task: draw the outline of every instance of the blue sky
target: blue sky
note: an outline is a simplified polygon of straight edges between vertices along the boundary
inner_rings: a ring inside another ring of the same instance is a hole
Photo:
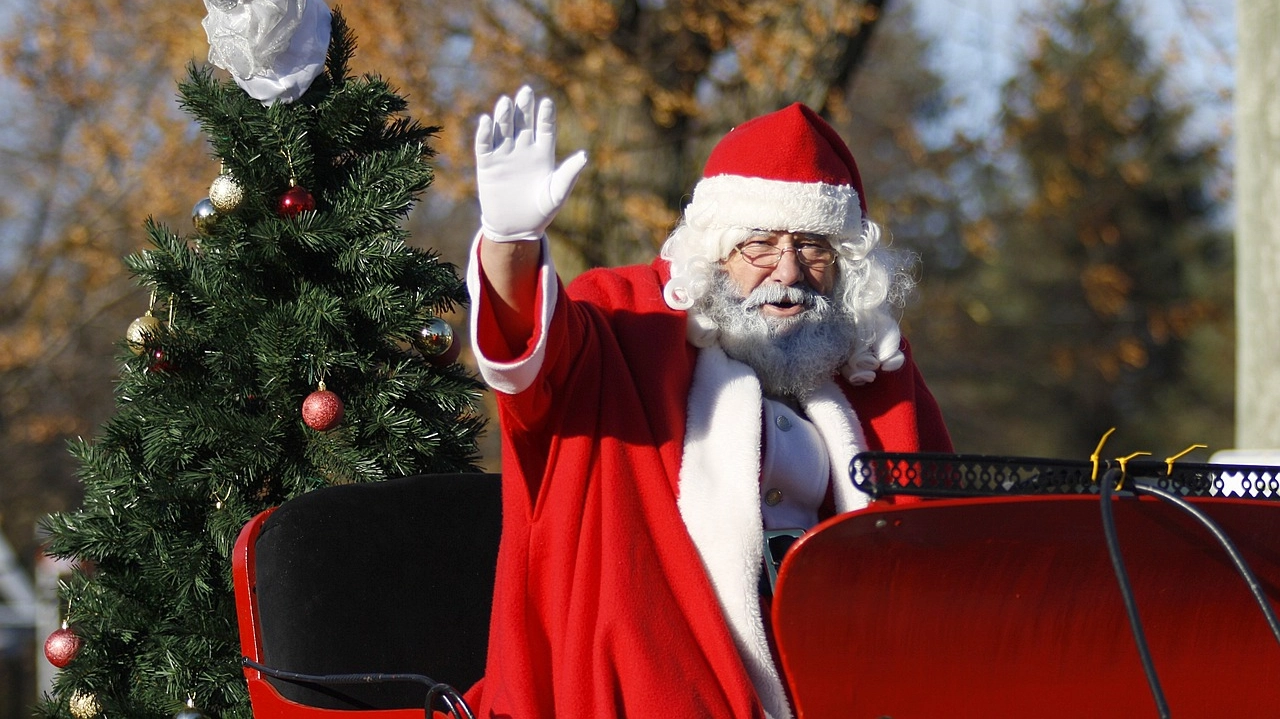
[[[935,67],[944,75],[959,106],[956,121],[959,129],[977,132],[991,123],[999,107],[998,95],[1001,84],[1013,73],[1031,35],[1026,24],[1018,16],[1060,3],[1064,0],[917,0],[913,2],[920,28],[935,41]],[[1233,0],[1128,0],[1136,15],[1139,31],[1146,37],[1153,56],[1169,59],[1171,100],[1184,101],[1198,108],[1194,121],[1195,132],[1211,133],[1219,137],[1231,129],[1231,93],[1234,83],[1235,28]]]

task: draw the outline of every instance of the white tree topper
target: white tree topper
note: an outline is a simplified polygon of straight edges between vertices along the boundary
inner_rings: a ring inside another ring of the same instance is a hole
[[[323,69],[330,37],[331,12],[323,0],[204,0],[208,13],[202,22],[210,45],[209,62],[229,72],[236,83],[251,96],[267,105],[276,101],[291,102],[301,96]]]

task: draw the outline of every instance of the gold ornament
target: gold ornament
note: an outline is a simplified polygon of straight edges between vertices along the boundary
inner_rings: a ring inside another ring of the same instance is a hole
[[[220,216],[210,199],[205,198],[197,202],[192,211],[192,217],[193,223],[198,232],[205,234],[211,233]]]
[[[443,320],[437,317],[429,320],[413,339],[412,343],[424,357],[432,358],[442,356],[452,347],[454,338],[451,326]]]
[[[237,209],[244,197],[244,189],[230,174],[221,174],[214,180],[209,190],[209,199],[213,206],[218,212],[227,213]]]
[[[71,713],[78,719],[91,719],[97,715],[102,711],[102,706],[95,694],[81,690],[76,690],[69,699],[68,705]]]
[[[154,342],[161,332],[163,327],[161,321],[153,316],[149,309],[144,315],[131,322],[126,332],[126,338],[128,346],[133,353],[139,355],[144,352],[148,344]]]

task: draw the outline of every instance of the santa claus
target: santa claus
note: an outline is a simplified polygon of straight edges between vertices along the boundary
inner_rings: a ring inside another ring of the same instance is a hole
[[[587,271],[566,288],[555,275],[545,233],[587,160],[581,151],[556,164],[554,105],[525,87],[480,119],[475,144],[482,222],[468,266],[473,341],[481,373],[497,394],[503,449],[504,514],[486,676],[467,696],[483,717],[788,717],[793,714],[771,648],[761,581],[766,530],[805,531],[835,513],[858,510],[869,502],[849,480],[850,461],[860,450],[951,451],[944,422],[899,330],[895,314],[910,284],[903,256],[882,245],[880,227],[870,220],[855,159],[836,131],[800,103],[744,123],[727,134],[712,152],[681,222],[651,265]]]

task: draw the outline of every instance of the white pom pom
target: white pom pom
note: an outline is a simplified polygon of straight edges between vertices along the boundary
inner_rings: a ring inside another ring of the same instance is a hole
[[[709,318],[699,311],[693,310],[688,313],[687,320],[687,340],[694,346],[700,349],[710,347],[717,342],[719,335],[718,326]]]

